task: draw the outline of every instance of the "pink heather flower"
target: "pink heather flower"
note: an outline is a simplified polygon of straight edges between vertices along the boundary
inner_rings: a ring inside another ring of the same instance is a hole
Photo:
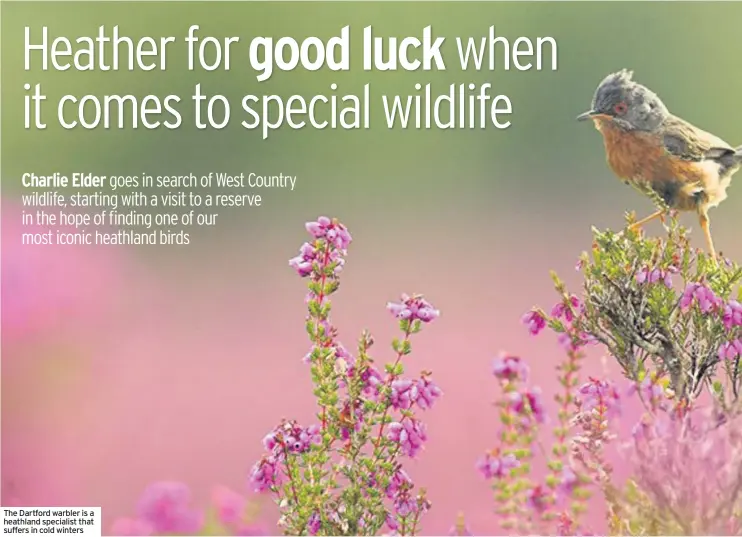
[[[393,513],[388,512],[386,518],[386,524],[387,526],[392,532],[396,532],[399,527],[398,521],[397,520]]]
[[[314,345],[311,350],[305,354],[302,358],[302,362],[307,365],[311,365],[314,350],[318,348]]]
[[[270,491],[274,488],[279,487],[282,481],[282,474],[278,467],[278,462],[276,458],[272,456],[265,456],[259,462],[254,465],[250,475],[250,482],[253,489],[257,492],[265,492]]]
[[[418,320],[424,323],[428,323],[440,316],[440,311],[436,309],[420,295],[415,295],[411,296],[403,294],[400,303],[387,302],[387,309],[397,318],[401,320],[408,320],[413,321]]]
[[[316,222],[310,222],[305,225],[308,231],[316,240],[326,240],[327,246],[320,254],[317,249],[320,245],[316,242],[313,244],[306,242],[300,247],[299,255],[289,260],[289,264],[297,273],[301,277],[308,277],[317,271],[320,275],[327,265],[333,265],[335,274],[340,272],[345,262],[343,257],[352,239],[345,226],[334,220],[321,216]]]
[[[352,240],[352,238],[346,227],[335,219],[331,219],[321,215],[315,222],[308,222],[305,226],[307,230],[314,238],[321,239],[325,239],[331,244],[340,250],[346,251]]]
[[[587,345],[592,343],[593,344],[597,342],[593,336],[581,332],[579,333],[572,327],[565,332],[560,333],[557,339],[559,345],[567,352],[575,352]]]
[[[300,432],[298,438],[296,438],[292,447],[295,452],[302,452],[309,451],[312,445],[318,445],[322,443],[322,437],[320,433],[320,427],[315,424],[307,427]]]
[[[364,394],[370,397],[377,397],[384,383],[384,378],[380,372],[373,366],[369,365],[363,369],[360,375],[361,380],[363,384],[363,390]]]
[[[224,525],[230,528],[235,528],[244,520],[247,503],[246,498],[234,491],[224,486],[217,486],[212,489],[211,496],[211,502],[215,509],[218,520]]]
[[[547,509],[549,494],[547,490],[540,485],[537,485],[526,492],[526,505],[538,513],[542,513]]]
[[[741,356],[742,356],[742,337],[734,340],[723,343],[719,348],[718,355],[721,360],[733,360]]]
[[[536,388],[530,388],[520,391],[510,392],[509,396],[510,400],[510,408],[522,417],[526,424],[532,419],[539,423],[544,423],[546,418],[545,409],[542,402],[540,389]]]
[[[728,330],[736,326],[742,326],[742,304],[735,300],[729,300],[724,308],[723,317],[724,325]]]
[[[410,409],[414,401],[411,391],[414,385],[413,381],[405,379],[399,379],[393,381],[391,384],[391,403],[394,409]]]
[[[150,524],[156,533],[192,534],[200,530],[203,523],[203,515],[190,507],[191,497],[190,489],[184,483],[163,481],[151,484],[146,488],[137,505],[137,514],[138,518]]]
[[[400,422],[394,422],[390,424],[388,429],[387,438],[391,441],[399,444],[401,452],[413,459],[422,448],[424,443],[427,439],[425,428],[423,423],[413,418],[409,418]]]
[[[391,384],[391,402],[394,409],[409,409],[416,403],[420,408],[425,410],[431,408],[435,400],[443,394],[439,387],[426,377],[414,380],[400,379],[394,380]]]
[[[295,429],[288,434],[283,439],[285,445],[290,452],[295,453],[300,453],[308,451],[312,443],[310,439],[314,437],[314,434],[311,434],[301,429]],[[299,433],[295,436],[290,436],[291,433]]]
[[[313,512],[310,516],[307,525],[307,530],[310,535],[317,535],[321,528],[321,519],[317,512]]]
[[[673,267],[666,270],[657,268],[651,269],[649,267],[645,266],[636,273],[635,278],[638,284],[642,284],[646,283],[651,284],[662,282],[666,287],[671,288],[672,286],[672,274],[677,270]]]
[[[267,435],[263,439],[264,447],[275,456],[279,458],[285,455],[286,450],[292,453],[302,453],[310,450],[312,446],[321,443],[321,438],[319,426],[313,425],[306,428],[299,426],[297,422],[292,420],[283,422]]]
[[[391,499],[397,496],[401,492],[411,489],[414,485],[408,474],[399,466],[394,473],[385,491],[387,497]]]
[[[695,297],[696,290],[701,287],[701,284],[696,282],[692,282],[687,284],[684,290],[679,303],[680,309],[683,311],[687,311],[691,306]]]
[[[328,337],[333,337],[337,335],[337,331],[327,319],[319,321],[318,326]]]
[[[722,301],[704,284],[695,282],[687,284],[680,300],[680,307],[682,311],[688,311],[695,301],[700,311],[704,313],[708,313],[720,307]]]
[[[526,325],[531,335],[538,335],[546,326],[546,320],[544,316],[539,311],[533,310],[524,315],[522,318],[522,323]]]
[[[306,229],[313,237],[318,238],[323,238],[325,235],[327,230],[331,224],[331,219],[325,216],[321,216],[314,222],[307,222],[305,225]]]
[[[527,381],[529,370],[527,365],[520,357],[508,355],[503,354],[493,362],[493,374],[498,378],[502,380],[515,381],[513,380]]]
[[[620,414],[620,397],[618,392],[613,383],[607,381],[596,379],[590,379],[590,381],[582,385],[578,391],[580,398],[581,407],[583,411],[590,411],[600,406],[604,407],[604,412],[609,416],[614,416]]]
[[[110,530],[110,535],[121,536],[130,536],[134,537],[139,536],[148,536],[152,535],[153,529],[151,525],[147,522],[139,519],[131,518],[118,518],[113,523]]]
[[[276,433],[272,431],[266,435],[263,439],[263,444],[266,450],[270,452],[274,450],[278,444]]]
[[[353,356],[350,353],[343,345],[339,343],[335,343],[333,348],[334,354],[335,359],[342,359],[346,361],[346,363],[352,363],[354,360]]]
[[[321,443],[320,427],[316,425],[312,425],[306,428],[302,428],[294,422],[289,422],[276,429],[276,433],[282,434],[283,442],[281,449],[285,446],[292,453],[303,453],[309,451],[313,445],[317,445]]]
[[[555,318],[564,318],[568,322],[572,322],[574,319],[574,315],[573,310],[579,312],[582,308],[580,300],[575,296],[573,295],[568,298],[569,306],[564,302],[557,303],[552,309],[551,316]]]
[[[300,251],[299,255],[289,260],[289,264],[301,277],[305,277],[311,274],[313,270],[313,262],[316,258],[317,253],[315,247],[306,242],[300,247]]]
[[[336,364],[343,362],[345,374],[350,378],[356,373],[354,368],[356,361],[355,357],[339,342],[334,342],[331,347],[333,351]],[[339,381],[342,387],[347,386],[345,378],[340,377]]]
[[[443,393],[441,389],[428,378],[423,376],[418,380],[415,381],[415,385],[413,387],[413,392],[416,392],[415,401],[418,407],[424,410],[432,408],[434,401],[438,399]]]
[[[645,266],[645,267],[641,268],[635,275],[635,279],[638,284],[642,284],[647,282],[649,279],[650,272],[651,272],[649,268]]]
[[[511,470],[520,466],[519,460],[512,454],[507,454],[500,457],[498,451],[486,453],[484,457],[477,462],[477,470],[483,475],[485,479],[490,479],[495,478],[500,479],[508,476]]]
[[[401,517],[406,517],[413,513],[417,512],[417,504],[413,497],[408,492],[404,492],[394,499],[394,507],[397,515]]]
[[[557,338],[557,342],[565,351],[569,351],[575,348],[574,339],[571,333],[567,332],[561,332]]]

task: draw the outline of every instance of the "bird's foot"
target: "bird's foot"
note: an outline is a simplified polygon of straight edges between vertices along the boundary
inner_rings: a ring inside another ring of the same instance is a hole
[[[627,229],[631,231],[636,233],[640,233],[644,225],[658,218],[664,223],[666,215],[664,210],[658,210],[650,215],[635,222],[634,222],[627,226]]]

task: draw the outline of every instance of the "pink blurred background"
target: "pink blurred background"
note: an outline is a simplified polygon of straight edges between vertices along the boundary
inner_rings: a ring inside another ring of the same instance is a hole
[[[204,503],[212,485],[221,484],[246,493],[249,468],[262,455],[261,437],[283,417],[313,421],[309,372],[301,360],[308,348],[304,330],[304,284],[286,264],[304,238],[303,223],[310,215],[292,215],[293,223],[265,234],[252,245],[261,256],[243,254],[245,241],[237,234],[221,238],[218,255],[199,258],[187,253],[151,265],[124,248],[77,250],[15,248],[17,218],[5,205],[3,216],[3,499],[30,505],[102,505],[106,523],[131,513],[142,489],[152,480],[181,480],[192,486],[197,501]],[[355,237],[334,310],[342,341],[351,347],[364,326],[376,334],[376,359],[391,357],[387,343],[395,334],[396,324],[383,307],[402,292],[424,292],[443,314],[415,339],[410,370],[431,369],[445,395],[424,417],[429,426],[430,441],[422,455],[408,467],[417,484],[428,489],[434,508],[422,524],[426,533],[446,533],[460,510],[476,533],[495,533],[489,486],[474,469],[475,461],[495,443],[499,421],[492,404],[497,390],[490,363],[501,349],[521,355],[530,362],[533,380],[549,399],[557,388],[554,368],[562,353],[551,334],[533,340],[519,321],[522,313],[535,303],[549,308],[555,299],[546,268],[553,267],[576,284],[575,261],[588,221],[558,238],[541,229],[523,229],[517,240],[497,226],[487,235],[498,250],[476,247],[482,236],[465,232],[478,226],[473,216],[440,217],[454,224],[431,232],[432,221],[409,221],[390,216],[381,228],[366,216],[355,223],[352,210],[345,219]],[[596,352],[586,364],[588,373],[603,374],[608,366]],[[273,527],[275,511],[268,501],[261,518]],[[629,428],[637,415],[631,410],[625,422]],[[406,234],[391,233],[395,226],[404,226]],[[68,271],[65,282],[58,280],[60,270]],[[405,237],[427,237],[415,244]]]

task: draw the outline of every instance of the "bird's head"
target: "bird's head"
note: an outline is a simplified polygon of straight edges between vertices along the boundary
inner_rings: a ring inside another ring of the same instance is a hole
[[[597,122],[610,122],[622,129],[627,130],[653,131],[661,125],[669,113],[667,108],[658,96],[646,87],[637,83],[632,79],[634,72],[624,69],[607,76],[598,86],[593,97],[591,109],[576,118],[581,121],[591,119]]]

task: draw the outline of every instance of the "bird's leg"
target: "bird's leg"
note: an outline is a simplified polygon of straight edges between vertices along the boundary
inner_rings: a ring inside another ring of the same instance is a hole
[[[656,219],[660,218],[664,221],[665,210],[659,210],[650,215],[630,225],[629,229],[633,231],[638,231],[643,225]]]
[[[708,214],[704,209],[699,212],[699,217],[700,225],[704,233],[710,255],[716,262],[717,258],[710,229],[710,224]]]

